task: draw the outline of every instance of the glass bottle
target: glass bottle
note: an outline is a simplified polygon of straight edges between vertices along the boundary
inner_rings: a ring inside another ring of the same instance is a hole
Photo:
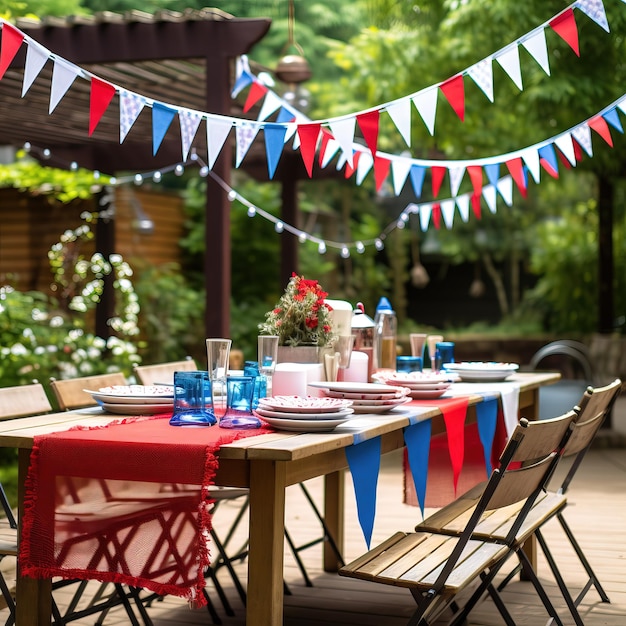
[[[396,315],[386,297],[382,297],[377,307],[375,316],[374,341],[374,371],[381,369],[390,369],[395,370],[396,366],[396,358],[397,352],[396,348],[397,338],[397,320]]]

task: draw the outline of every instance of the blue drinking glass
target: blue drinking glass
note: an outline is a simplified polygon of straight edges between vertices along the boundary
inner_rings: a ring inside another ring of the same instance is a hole
[[[176,371],[174,375],[174,402],[173,415],[169,423],[175,426],[210,426],[218,423],[213,411],[212,387],[209,373],[205,371]]]
[[[252,406],[256,376],[227,376],[227,406],[226,413],[219,419],[219,426],[223,428],[238,429],[243,429],[260,428],[262,425],[261,421],[252,413]]]
[[[455,362],[454,355],[455,342],[439,342],[436,344],[436,348],[439,353],[440,363],[439,370],[441,367],[445,367],[445,364]]]
[[[244,376],[251,376],[255,378],[253,397],[252,404],[252,409],[256,409],[259,403],[259,399],[267,396],[267,378],[259,373],[259,365],[257,361],[244,361]]]
[[[423,365],[422,357],[416,356],[398,356],[396,359],[396,371],[409,373],[412,372],[421,372]]]

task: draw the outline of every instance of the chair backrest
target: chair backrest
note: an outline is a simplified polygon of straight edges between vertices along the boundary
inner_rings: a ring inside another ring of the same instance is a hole
[[[562,494],[566,491],[574,475],[578,469],[585,455],[606,417],[610,412],[615,401],[621,392],[622,384],[621,379],[616,379],[611,383],[602,387],[588,387],[584,394],[579,407],[579,417],[574,426],[573,431],[563,451],[563,456],[576,456],[559,490]]]
[[[194,360],[190,356],[184,360],[150,365],[142,365],[134,367],[134,372],[137,378],[138,383],[145,385],[152,385],[162,383],[167,383],[172,384],[173,380],[174,372],[179,371],[194,371],[198,369]]]
[[[44,389],[40,382],[12,387],[0,388],[0,418],[1,420],[49,412],[52,408]]]
[[[126,377],[120,372],[115,373],[105,374],[62,380],[51,379],[50,384],[61,410],[68,410],[96,405],[97,403],[90,394],[84,391],[84,389],[95,390],[105,387],[116,385],[127,385]]]

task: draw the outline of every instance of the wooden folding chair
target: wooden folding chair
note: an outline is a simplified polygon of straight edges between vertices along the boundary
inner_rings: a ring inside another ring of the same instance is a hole
[[[400,532],[338,571],[340,575],[408,588],[416,601],[417,607],[408,626],[427,625],[449,607],[460,617],[458,624],[465,620],[466,607],[459,611],[457,604],[459,593],[478,581],[478,586],[468,601],[468,611],[488,592],[507,624],[515,623],[493,583],[494,578],[510,557],[522,549],[515,539],[537,497],[553,471],[569,435],[576,413],[571,411],[557,418],[535,422],[522,419],[512,434],[501,456],[499,467],[493,472],[464,523],[461,534],[446,534],[420,530],[410,533]],[[495,538],[479,539],[474,536],[480,523],[489,523],[517,504],[517,513],[503,542]],[[561,620],[541,585],[534,586],[549,615],[560,625]]]
[[[50,385],[61,410],[69,410],[97,405],[91,394],[84,391],[85,389],[92,390],[97,390],[101,388],[116,385],[124,385],[128,384],[124,374],[120,372],[104,374],[68,379],[58,380],[50,378]]]
[[[133,368],[138,383],[143,385],[168,384],[173,384],[174,371],[196,371],[198,368],[192,357],[188,357],[184,360],[167,362],[149,365],[138,365]]]

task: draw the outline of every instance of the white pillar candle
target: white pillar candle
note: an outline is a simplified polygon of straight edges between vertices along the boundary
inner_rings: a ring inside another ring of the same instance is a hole
[[[362,383],[369,382],[368,374],[369,362],[369,358],[366,353],[359,351],[353,351],[351,357],[350,366],[344,370],[340,370],[341,374],[341,379],[345,381]]]
[[[351,335],[352,331],[352,315],[353,311],[352,306],[348,301],[327,299],[323,301],[333,309],[329,312],[333,323],[333,333],[338,336],[345,335]]]

